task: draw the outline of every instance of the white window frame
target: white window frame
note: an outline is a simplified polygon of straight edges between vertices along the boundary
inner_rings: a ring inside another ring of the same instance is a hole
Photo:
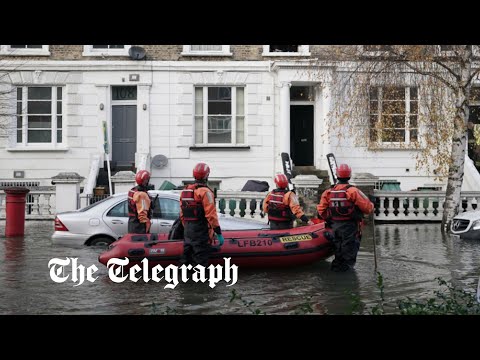
[[[22,141],[21,143],[17,142],[17,114],[15,117],[15,124],[14,141],[15,147],[26,148],[36,148],[57,147],[55,146],[64,147],[66,143],[65,108],[65,93],[66,91],[65,86],[52,85],[54,86],[23,85],[19,86],[15,89],[22,88]],[[29,143],[28,140],[28,87],[44,87],[52,89],[51,110],[52,124],[51,129],[51,142],[47,143]],[[62,142],[57,142],[57,99],[57,88],[62,88],[62,112],[60,116],[62,116]],[[15,100],[16,98],[16,91],[15,93]]]
[[[384,56],[389,53],[389,50],[376,50],[372,51],[366,50],[365,46],[372,46],[370,45],[361,45],[359,50],[361,54],[363,53],[364,55],[371,56]],[[387,46],[389,45],[385,45],[383,46]],[[381,44],[380,46],[382,46]]]
[[[0,45],[0,55],[23,56],[50,56],[49,45],[42,45],[42,49],[31,49],[27,48],[23,49],[11,48],[11,45]]]
[[[183,45],[183,50],[181,54],[181,55],[186,56],[232,56],[232,54],[230,50],[230,45],[222,45],[222,50],[220,51],[197,51],[191,50],[191,45]]]
[[[438,54],[441,56],[453,57],[457,56],[454,51],[450,50],[441,50],[441,45],[438,45],[437,48]],[[480,56],[480,49],[478,45],[472,45],[472,52],[473,56]]]
[[[93,45],[84,45],[84,50],[82,54],[82,56],[128,56],[129,54],[129,49],[130,49],[132,45],[124,45],[124,49],[95,49],[94,50]]]
[[[480,56],[480,46],[478,45],[472,45],[472,52],[474,56]]]
[[[238,146],[240,147],[247,146],[247,121],[246,86],[224,85],[218,85],[206,86],[200,85],[198,86],[194,86],[193,97],[193,142],[194,146],[203,147],[230,147]],[[208,143],[208,88],[211,87],[227,87],[231,88],[232,97],[231,100],[231,116],[232,120],[231,133],[231,142],[227,143]],[[195,119],[196,115],[195,105],[195,93],[197,88],[202,88],[203,100],[203,120],[202,124],[203,136],[203,143],[197,143],[195,138],[196,130],[196,123]],[[237,129],[237,89],[242,87],[244,91],[244,115],[243,113],[244,121],[244,143],[237,143],[236,135]]]
[[[298,45],[298,52],[270,52],[270,45],[263,45],[263,51],[262,56],[283,56],[281,57],[290,56],[294,57],[303,56],[309,56],[311,55],[309,47],[309,45]]]
[[[441,49],[441,45],[438,45],[437,48],[438,54],[441,56],[453,57],[456,56],[454,51],[452,50],[443,50]]]
[[[382,141],[382,136],[381,132],[383,129],[378,130],[377,139],[372,142],[376,144],[380,147],[394,147],[409,146],[413,144],[420,144],[420,126],[419,122],[420,102],[420,96],[418,87],[414,86],[402,86],[405,90],[405,96],[404,100],[405,110],[405,120],[404,124],[405,134],[405,140],[400,142],[392,142]],[[417,129],[417,141],[410,141],[410,132],[412,129],[410,125],[410,118],[411,114],[410,109],[411,101],[410,92],[411,88],[417,88],[417,114],[416,112],[417,120],[417,127],[413,129]],[[383,105],[383,96],[381,105],[379,98],[377,98],[378,104],[378,121],[379,121],[382,114],[381,112]],[[376,91],[383,91],[384,86],[375,86],[378,90]],[[370,109],[370,103],[369,106],[369,116],[371,116]],[[369,143],[372,143],[369,133]]]

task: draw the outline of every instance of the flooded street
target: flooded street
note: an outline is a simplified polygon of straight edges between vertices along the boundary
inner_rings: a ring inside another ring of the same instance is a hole
[[[365,230],[355,273],[334,273],[329,270],[330,259],[305,267],[287,270],[239,270],[238,283],[228,289],[222,281],[212,290],[207,284],[195,283],[180,284],[173,290],[163,288],[167,282],[134,283],[128,280],[119,284],[113,283],[108,277],[106,268],[96,260],[102,248],[74,248],[52,245],[50,237],[53,232],[53,221],[27,221],[25,238],[4,238],[4,221],[0,228],[0,314],[220,314],[249,314],[257,309],[268,314],[292,314],[300,312],[307,307],[315,314],[349,314],[352,309],[352,295],[358,297],[363,307],[372,307],[380,300],[374,270],[373,233]],[[480,241],[468,241],[442,236],[439,224],[394,224],[390,225],[377,225],[375,232],[378,269],[384,277],[385,300],[392,310],[396,301],[410,297],[418,299],[432,296],[434,291],[440,289],[436,278],[440,277],[462,288],[475,290],[480,272]],[[92,283],[86,282],[76,287],[69,281],[59,284],[52,281],[49,275],[48,261],[54,258],[77,257],[78,263],[87,267],[94,264],[99,268],[97,280]],[[230,302],[232,287],[241,298]]]

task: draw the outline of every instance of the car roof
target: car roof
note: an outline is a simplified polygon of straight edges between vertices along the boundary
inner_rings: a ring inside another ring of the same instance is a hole
[[[160,194],[158,195],[166,194],[170,194],[176,196],[174,197],[179,197],[181,191],[177,190],[150,190],[147,192],[151,195],[155,195]],[[112,195],[113,198],[122,197],[124,197],[128,195],[128,193],[126,192],[121,192],[123,193],[119,193]]]

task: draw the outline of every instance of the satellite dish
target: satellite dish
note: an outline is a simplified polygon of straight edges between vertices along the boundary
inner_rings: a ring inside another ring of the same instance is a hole
[[[168,164],[168,160],[166,156],[162,155],[157,155],[153,157],[152,161],[152,165],[157,168],[163,168]]]
[[[141,47],[137,46],[132,46],[129,50],[129,55],[132,60],[142,60],[145,58],[146,54],[145,49]]]

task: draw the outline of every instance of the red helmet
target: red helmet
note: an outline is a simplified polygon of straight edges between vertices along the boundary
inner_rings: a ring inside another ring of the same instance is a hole
[[[350,178],[351,176],[351,167],[346,164],[341,164],[337,167],[336,171],[337,177],[340,178]]]
[[[285,174],[277,174],[274,179],[275,183],[276,184],[278,188],[286,188],[288,185],[288,179]]]
[[[137,184],[142,186],[146,186],[147,185],[149,181],[151,176],[149,172],[145,170],[140,170],[136,175],[135,179]]]
[[[193,172],[193,177],[197,180],[205,180],[209,177],[210,171],[210,169],[208,165],[204,163],[199,163],[194,167]]]

